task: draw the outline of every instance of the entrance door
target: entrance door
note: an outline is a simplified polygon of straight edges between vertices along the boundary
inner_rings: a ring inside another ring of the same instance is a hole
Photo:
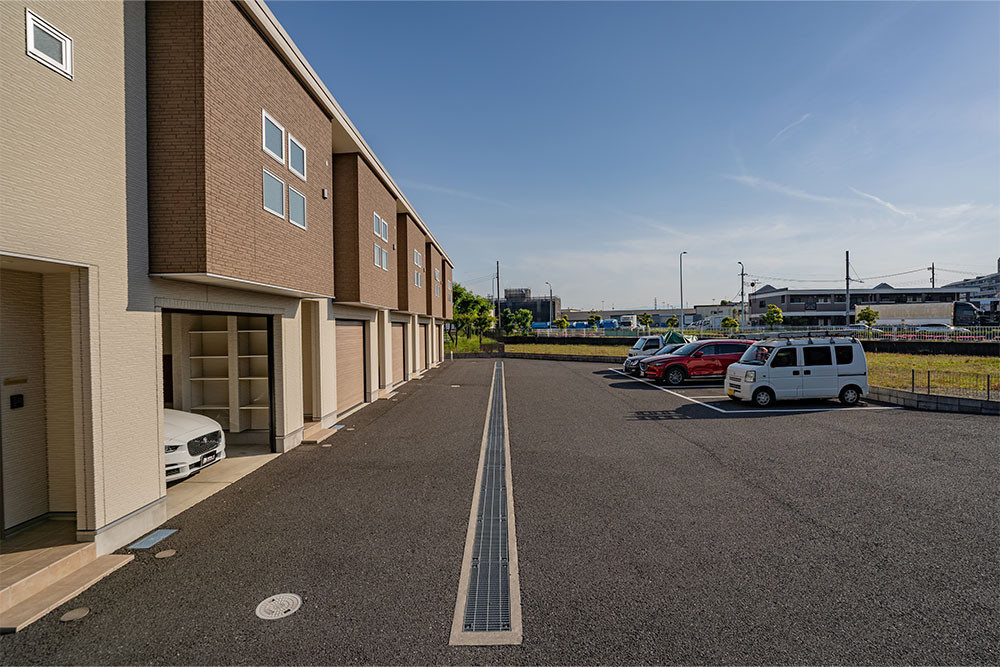
[[[337,400],[337,412],[344,412],[364,402],[365,387],[364,340],[364,321],[337,320],[336,325]]]
[[[427,347],[428,325],[424,324],[420,324],[420,334],[418,338],[418,350],[419,370],[426,370],[427,366]]]
[[[403,381],[405,377],[405,324],[401,323],[393,323],[391,332],[392,342],[392,381],[397,384]]]

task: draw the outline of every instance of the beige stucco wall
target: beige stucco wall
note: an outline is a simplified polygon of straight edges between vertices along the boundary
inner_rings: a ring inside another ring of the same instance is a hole
[[[30,2],[27,6],[73,39],[74,77],[71,81],[25,55],[25,3],[0,2],[0,113],[5,129],[0,135],[0,251],[86,265],[83,299],[90,330],[79,335],[90,365],[82,417],[87,430],[78,437],[78,484],[78,529],[92,532],[161,498],[165,492],[162,470],[162,428],[157,324],[148,292],[143,294],[144,281],[134,282],[128,277],[146,275],[145,219],[126,220],[126,74],[133,76],[144,67],[133,59],[126,68],[126,47],[138,47],[134,42],[123,43],[125,12],[122,2]]]

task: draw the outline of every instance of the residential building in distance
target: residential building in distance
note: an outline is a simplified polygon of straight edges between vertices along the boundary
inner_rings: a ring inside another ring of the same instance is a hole
[[[790,326],[833,326],[846,324],[846,290],[826,288],[802,289],[776,288],[770,285],[764,285],[749,295],[749,316],[751,324],[759,324],[769,305],[775,305],[783,311],[784,324]],[[851,288],[850,293],[850,309],[852,322],[855,305],[870,305],[875,308],[880,303],[904,303],[947,302],[961,300],[964,293],[952,287],[934,288],[895,288],[885,282],[871,288]]]
[[[91,556],[109,554],[167,519],[163,409],[168,408],[204,415],[220,423],[229,448],[279,454],[329,431],[335,423],[439,363],[443,356],[443,323],[452,317],[452,260],[262,0],[226,2],[8,2],[0,5],[0,116],[0,189],[3,193],[0,256],[2,531],[4,538],[52,524],[65,541],[92,543]],[[0,613],[14,602],[3,588]]]
[[[987,310],[989,302],[1000,299],[1000,259],[997,260],[997,272],[951,283],[944,288],[959,290],[963,300],[974,302]]]
[[[681,308],[645,309],[640,308],[636,309],[597,309],[593,310],[567,309],[561,312],[570,322],[585,321],[589,319],[591,312],[598,314],[602,320],[609,319],[619,320],[624,315],[637,315],[648,314],[653,318],[653,327],[663,327],[671,317],[676,317],[680,323]],[[689,307],[683,310],[684,322],[685,326],[691,325],[696,321],[697,315],[694,308]]]

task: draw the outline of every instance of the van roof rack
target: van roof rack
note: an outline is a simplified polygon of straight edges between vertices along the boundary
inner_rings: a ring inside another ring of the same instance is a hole
[[[855,333],[842,330],[822,330],[810,331],[790,332],[778,332],[775,338],[782,339],[808,338],[811,340],[815,338],[828,338],[832,340],[835,338],[848,338],[857,343],[857,338]]]

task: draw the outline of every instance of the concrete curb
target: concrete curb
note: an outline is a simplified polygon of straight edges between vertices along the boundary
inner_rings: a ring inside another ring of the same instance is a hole
[[[621,364],[624,362],[624,357],[610,356],[575,355],[505,352],[497,352],[493,353],[483,352],[477,352],[475,353],[454,353],[454,359],[471,358],[510,358],[523,359],[546,360],[591,362]]]
[[[964,398],[931,394],[923,394],[906,391],[875,386],[870,386],[869,398],[880,401],[917,409],[932,411],[990,415],[1000,415],[1000,401],[989,401],[981,399]]]

